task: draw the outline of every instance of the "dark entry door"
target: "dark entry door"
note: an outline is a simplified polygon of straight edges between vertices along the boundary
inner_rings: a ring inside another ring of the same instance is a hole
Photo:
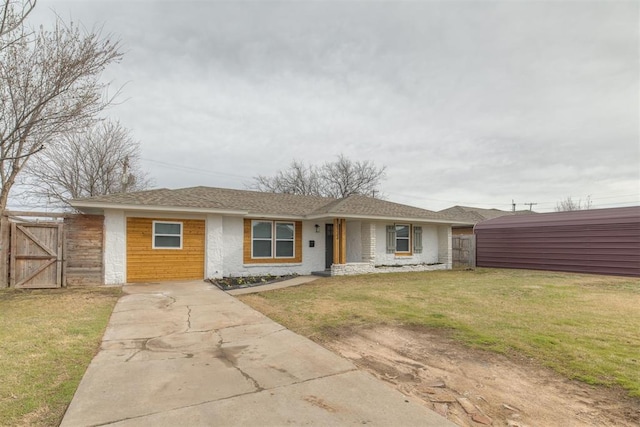
[[[325,224],[325,268],[330,269],[333,262],[333,224]]]

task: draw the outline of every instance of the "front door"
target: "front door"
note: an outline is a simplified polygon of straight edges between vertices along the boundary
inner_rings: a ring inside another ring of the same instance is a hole
[[[330,269],[333,262],[333,245],[334,247],[333,238],[333,224],[325,224],[325,268]]]

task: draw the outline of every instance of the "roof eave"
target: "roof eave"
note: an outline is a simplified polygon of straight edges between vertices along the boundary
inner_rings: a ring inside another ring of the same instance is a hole
[[[252,212],[248,212],[243,216],[253,219],[259,219],[282,220],[298,220],[298,221],[307,219],[305,216],[301,215],[273,214],[269,214]]]
[[[192,213],[207,214],[220,214],[246,216],[249,212],[245,210],[236,210],[213,208],[203,208],[176,206],[156,205],[127,204],[113,203],[106,203],[83,201],[76,202],[72,201],[71,204],[74,208],[81,210],[90,210],[92,211],[110,209],[132,211],[168,212]]]
[[[347,214],[328,213],[324,214],[317,214],[306,216],[305,218],[310,220],[332,218],[359,219],[384,221],[405,222],[409,222],[413,223],[418,222],[423,222],[443,224],[454,225],[474,225],[474,222],[468,222],[443,219],[434,219],[415,217],[382,216],[369,215]]]

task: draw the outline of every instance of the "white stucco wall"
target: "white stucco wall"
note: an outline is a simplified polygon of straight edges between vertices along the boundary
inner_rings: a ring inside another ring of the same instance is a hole
[[[205,265],[205,276],[208,278],[219,278],[223,277],[224,258],[224,238],[223,217],[220,215],[210,215],[212,214],[206,216],[206,232]]]
[[[416,223],[412,225],[422,225],[422,239],[423,251],[419,254],[413,254],[409,256],[398,256],[386,253],[386,244],[387,240],[386,233],[386,225],[393,225],[389,223],[376,223],[376,250],[375,265],[409,265],[407,264],[435,263],[439,262],[439,243],[438,226],[434,225]]]
[[[325,243],[324,232],[324,223],[309,221],[304,221],[302,225],[302,262],[286,264],[244,264],[243,255],[243,218],[224,217],[222,221],[224,233],[223,244],[223,259],[222,276],[248,276],[272,274],[277,275],[294,274],[307,275],[314,271],[324,270]],[[309,247],[309,240],[315,240],[314,248]],[[320,225],[319,233],[315,232],[315,223]]]
[[[313,271],[323,271],[325,268],[325,222],[303,221],[303,268],[304,272],[300,274],[309,274]],[[315,243],[315,247],[309,247],[309,243],[312,239]],[[318,232],[315,231],[315,223],[320,226]]]
[[[173,213],[143,212],[133,213],[111,209],[105,211],[104,280],[105,284],[121,284],[126,282],[126,217],[131,216],[156,218],[195,219],[206,219],[205,260],[205,277],[210,278],[228,276],[239,276],[273,274],[278,275],[295,273],[303,275],[325,270],[325,222],[315,221],[303,221],[302,232],[302,262],[293,264],[243,264],[243,218],[217,215],[189,215]],[[386,253],[386,225],[391,225],[385,222],[349,221],[347,225],[347,263],[363,263],[362,269],[371,268],[364,265],[405,265],[442,262],[451,269],[451,227],[426,224],[419,224],[423,229],[423,253],[410,256],[398,256]],[[315,243],[313,248],[309,243],[312,239]],[[319,224],[319,229],[316,233],[315,224]]]
[[[438,250],[440,242],[438,230],[441,226],[429,225],[423,225],[422,228],[423,232],[422,237],[423,250],[421,257],[424,263],[433,263],[440,262],[438,256],[439,253]],[[450,229],[447,225],[443,227]]]
[[[346,246],[347,250],[347,263],[351,263],[362,262],[362,226],[360,221],[347,221],[346,226],[346,236],[347,242]]]
[[[448,269],[452,269],[452,231],[450,226],[439,226],[438,229],[438,261],[446,265]]]
[[[376,224],[371,222],[363,222],[361,225],[361,243],[362,251],[361,262],[366,263],[375,264],[375,255],[376,241]]]
[[[104,283],[109,285],[125,283],[126,277],[126,218],[123,210],[105,210],[104,215],[104,231],[105,235],[103,256],[104,274]]]
[[[225,276],[242,274],[243,270],[243,218],[237,217],[223,217],[222,220],[224,237],[223,238],[223,254],[222,275]]]

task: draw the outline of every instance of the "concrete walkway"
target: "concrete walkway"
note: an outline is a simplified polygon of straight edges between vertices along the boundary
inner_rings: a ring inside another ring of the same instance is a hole
[[[161,284],[129,285],[124,288],[125,295],[117,303],[104,336],[101,349],[87,370],[61,424],[65,427],[106,425],[121,426],[237,426],[334,425],[363,424],[386,426],[456,426],[367,373],[358,370],[353,364],[307,339],[292,332],[211,285],[203,282],[173,282]]]

